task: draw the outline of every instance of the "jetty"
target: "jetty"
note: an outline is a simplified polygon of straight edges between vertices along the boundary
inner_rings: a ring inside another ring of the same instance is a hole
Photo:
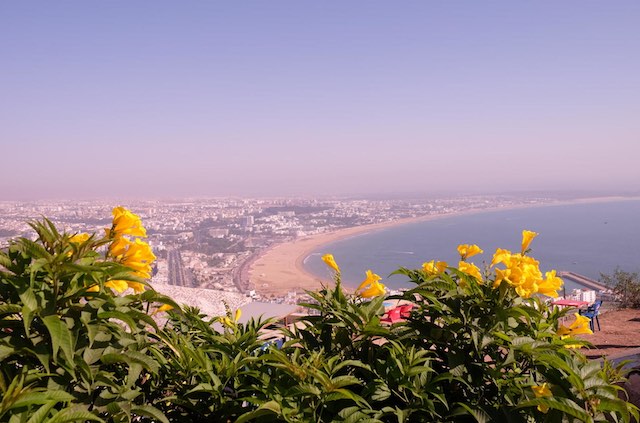
[[[561,278],[568,279],[579,284],[595,290],[602,291],[609,290],[607,289],[611,288],[599,282],[587,277],[573,272],[567,271],[561,271],[556,275]]]

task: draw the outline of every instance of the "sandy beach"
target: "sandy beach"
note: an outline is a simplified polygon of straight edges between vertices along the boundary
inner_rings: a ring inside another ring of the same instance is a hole
[[[322,283],[326,285],[332,283],[330,271],[327,272],[327,278],[323,279],[309,273],[304,269],[303,262],[308,255],[322,246],[339,240],[401,224],[434,219],[441,215],[434,215],[407,219],[349,228],[300,238],[290,242],[276,245],[268,250],[254,262],[249,271],[249,278],[258,293],[264,296],[280,296],[292,291],[302,292],[306,290],[318,289]]]
[[[326,285],[333,283],[330,270],[328,268],[326,278],[320,278],[306,271],[303,265],[304,259],[324,245],[337,241],[355,236],[405,224],[434,220],[449,217],[476,213],[539,206],[537,205],[518,205],[492,208],[470,209],[463,211],[421,216],[374,224],[342,229],[335,231],[299,238],[290,242],[276,245],[268,250],[254,262],[249,271],[249,279],[257,292],[264,296],[281,296],[293,291],[301,293],[307,290],[314,290],[320,288],[322,284]]]
[[[324,245],[350,237],[395,226],[417,222],[439,219],[447,217],[486,212],[558,205],[565,205],[628,200],[633,200],[638,198],[620,197],[596,197],[566,201],[558,201],[546,203],[501,206],[490,208],[470,209],[459,212],[455,212],[401,219],[393,221],[344,229],[300,238],[290,242],[276,245],[269,249],[251,265],[248,273],[250,282],[258,293],[267,297],[285,295],[289,292],[294,291],[301,293],[307,290],[314,290],[331,283],[331,274],[328,270],[326,278],[320,278],[306,271],[302,264],[305,258]]]

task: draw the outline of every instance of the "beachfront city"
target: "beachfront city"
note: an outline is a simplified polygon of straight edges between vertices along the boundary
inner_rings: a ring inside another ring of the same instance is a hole
[[[226,306],[236,308],[251,303],[272,304],[270,312],[278,312],[275,304],[295,305],[306,299],[306,291],[317,289],[322,281],[304,269],[301,263],[309,252],[323,245],[362,230],[417,220],[462,213],[543,205],[576,200],[576,196],[483,195],[408,199],[319,198],[274,198],[270,199],[232,198],[132,201],[126,205],[142,217],[148,232],[148,240],[157,257],[151,283],[156,289],[188,304],[197,306],[210,315],[223,315]],[[110,224],[113,200],[79,201],[0,202],[0,245],[6,246],[10,239],[21,236],[34,238],[35,234],[27,223],[45,216],[69,233],[100,232]]]

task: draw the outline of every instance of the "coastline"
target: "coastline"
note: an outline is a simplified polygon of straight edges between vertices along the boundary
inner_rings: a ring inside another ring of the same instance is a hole
[[[328,269],[326,276],[322,278],[307,271],[304,267],[304,260],[315,251],[328,244],[352,237],[397,226],[420,222],[436,220],[450,217],[482,213],[540,207],[634,200],[638,197],[619,197],[598,197],[543,203],[500,206],[485,208],[478,208],[446,213],[420,216],[373,224],[341,229],[329,232],[307,236],[272,246],[253,262],[248,271],[249,282],[258,293],[266,297],[273,296],[282,296],[292,291],[300,293],[306,290],[315,290],[321,287],[332,283],[332,276]]]

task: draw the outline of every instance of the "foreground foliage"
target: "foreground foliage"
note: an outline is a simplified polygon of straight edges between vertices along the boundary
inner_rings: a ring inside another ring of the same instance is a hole
[[[255,320],[239,325],[237,314],[211,318],[190,307],[182,308],[147,285],[154,256],[141,238],[146,234],[136,215],[116,207],[113,224],[103,236],[61,233],[47,220],[32,223],[38,239],[17,239],[0,256],[0,421],[27,422],[107,421],[120,422],[282,421],[291,422],[432,422],[501,421],[505,422],[628,421],[638,410],[618,397],[625,394],[615,383],[623,379],[619,369],[589,361],[574,347],[586,344],[574,336],[588,331],[580,318],[562,323],[568,313],[549,306],[535,293],[553,294],[559,287],[554,273],[541,276],[537,262],[525,254],[534,235],[526,234],[520,254],[499,249],[490,268],[483,272],[467,260],[479,251],[476,246],[460,246],[461,261],[455,269],[442,262],[428,262],[420,270],[400,269],[396,272],[414,283],[412,288],[398,296],[386,297],[379,277],[370,271],[355,295],[345,293],[340,284],[340,269],[332,256],[324,259],[335,272],[337,285],[311,294],[314,301],[306,305],[318,313],[304,318],[294,327],[277,329],[280,341],[265,340],[265,329],[274,322]],[[398,322],[385,323],[383,316],[388,300],[409,304],[414,308]]]

